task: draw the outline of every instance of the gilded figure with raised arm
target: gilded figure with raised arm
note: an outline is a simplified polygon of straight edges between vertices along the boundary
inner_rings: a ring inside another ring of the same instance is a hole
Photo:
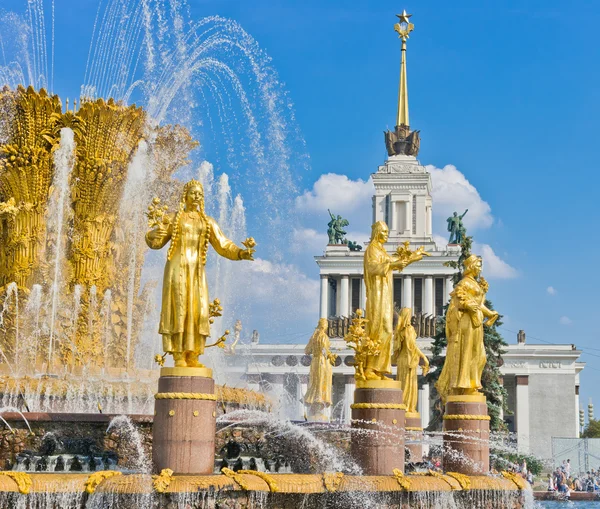
[[[330,341],[328,335],[328,322],[326,318],[320,318],[316,328],[305,349],[305,354],[312,356],[309,375],[309,379],[307,391],[304,397],[304,404],[308,407],[309,413],[309,420],[326,421],[327,417],[324,410],[332,404],[332,369],[338,355],[331,353],[330,346]]]
[[[204,193],[202,184],[194,179],[185,184],[178,209],[175,214],[169,214],[166,207],[160,207],[160,201],[155,199],[149,209],[148,217],[151,230],[147,232],[145,239],[151,249],[161,249],[170,241],[164,273],[162,293],[162,304],[159,331],[163,338],[163,348],[165,353],[172,353],[176,367],[202,367],[197,358],[204,352],[207,338],[210,334],[211,312],[205,267],[209,245],[221,256],[233,260],[253,260],[255,242],[251,237],[244,242],[245,249],[238,247],[224,235],[215,220],[204,212]]]
[[[388,254],[384,245],[388,241],[389,230],[387,224],[381,220],[372,225],[371,241],[365,252],[364,259],[364,274],[366,289],[366,310],[367,328],[366,332],[371,341],[378,346],[378,354],[367,356],[364,375],[367,380],[387,380],[387,374],[391,374],[392,338],[393,334],[393,270],[401,271],[408,265],[430,255],[421,247],[414,251],[409,250],[409,241],[399,247],[393,255]]]
[[[448,343],[446,356],[441,374],[436,386],[444,405],[450,396],[477,395],[482,387],[481,378],[486,362],[483,326],[492,326],[499,316],[498,311],[492,311],[485,306],[485,299],[488,288],[488,282],[480,276],[482,268],[482,259],[474,254],[465,259],[463,278],[455,287],[451,294],[451,298],[446,317],[446,335]]]
[[[394,337],[394,353],[393,358],[397,365],[397,380],[401,382],[403,394],[403,399],[404,403],[407,407],[407,413],[416,413],[418,400],[418,376],[417,369],[422,359],[423,364],[422,371],[425,376],[429,370],[429,362],[427,358],[418,347],[416,339],[417,335],[415,330],[411,323],[412,311],[410,308],[402,308],[398,320]]]

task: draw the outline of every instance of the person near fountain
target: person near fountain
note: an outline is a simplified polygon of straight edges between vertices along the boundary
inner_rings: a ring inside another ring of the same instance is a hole
[[[421,248],[411,253],[405,245],[404,251],[398,251],[396,255],[390,256],[384,247],[390,233],[387,224],[383,221],[378,221],[372,225],[372,231],[370,243],[365,251],[364,260],[364,276],[366,287],[366,304],[367,334],[379,347],[379,355],[369,355],[366,361],[365,376],[367,380],[385,380],[391,372],[392,337],[393,329],[393,270],[402,271],[408,264],[421,260],[426,254]]]
[[[305,355],[312,355],[307,392],[304,398],[304,404],[309,408],[309,420],[316,421],[327,421],[327,417],[323,411],[332,404],[332,380],[333,366],[337,356],[330,351],[330,341],[327,333],[328,329],[328,322],[326,318],[321,318],[305,349]]]
[[[178,211],[175,215],[165,216],[164,220],[147,233],[145,239],[151,249],[161,249],[170,241],[164,273],[162,296],[162,305],[159,332],[162,336],[164,351],[173,355],[176,367],[203,367],[198,361],[198,356],[204,352],[206,339],[210,334],[209,321],[209,297],[205,268],[209,243],[220,256],[233,260],[253,260],[254,248],[242,249],[225,237],[215,220],[204,213],[204,194],[202,184],[195,180],[190,180],[184,187]]]
[[[416,340],[417,336],[414,328],[411,323],[412,311],[410,308],[402,308],[399,316],[394,338],[394,354],[393,359],[397,364],[397,380],[401,382],[404,402],[407,407],[407,413],[417,413],[418,393],[417,369],[422,358],[423,362],[423,375],[426,375],[429,370],[429,362],[427,358],[418,347]]]
[[[499,316],[498,312],[490,310],[485,306],[485,298],[488,288],[488,284],[484,278],[480,278],[482,267],[482,259],[474,254],[465,259],[463,277],[453,290],[446,316],[446,335],[448,342],[447,352],[441,375],[435,386],[444,405],[449,395],[478,395],[481,388],[481,377],[486,361],[485,349],[483,339],[483,326],[491,326]]]

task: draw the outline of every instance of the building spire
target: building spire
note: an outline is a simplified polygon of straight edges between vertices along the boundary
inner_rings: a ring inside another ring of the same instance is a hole
[[[409,117],[408,96],[406,62],[406,42],[415,25],[408,21],[412,15],[403,10],[402,14],[397,14],[398,22],[394,25],[394,29],[398,34],[402,42],[401,51],[400,80],[398,94],[398,106],[395,130],[384,132],[386,147],[389,156],[409,156],[416,157],[418,153],[420,145],[419,131],[410,131]]]
[[[406,56],[406,41],[409,37],[409,33],[414,30],[414,24],[410,23],[409,19],[412,15],[403,10],[402,14],[396,14],[400,21],[394,25],[394,30],[399,34],[399,38],[402,40],[401,53],[400,79],[398,97],[398,107],[396,125],[399,126],[404,125],[409,126],[408,90],[407,85]]]

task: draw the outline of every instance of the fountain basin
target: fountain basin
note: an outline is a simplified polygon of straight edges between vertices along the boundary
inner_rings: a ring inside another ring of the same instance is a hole
[[[0,500],[8,504],[21,502],[24,507],[35,505],[37,495],[50,497],[54,494],[61,499],[62,507],[144,507],[177,507],[183,504],[187,507],[249,508],[254,507],[274,508],[311,507],[351,508],[365,507],[365,501],[376,502],[378,508],[402,507],[406,504],[422,507],[451,507],[453,503],[460,507],[521,508],[531,496],[529,484],[510,476],[456,476],[430,472],[424,475],[354,476],[332,473],[307,475],[297,474],[269,474],[251,471],[240,473],[229,471],[221,475],[187,476],[113,475],[107,478],[93,474],[21,474],[24,478],[16,480],[0,473]],[[64,505],[66,492],[71,494],[68,505]]]

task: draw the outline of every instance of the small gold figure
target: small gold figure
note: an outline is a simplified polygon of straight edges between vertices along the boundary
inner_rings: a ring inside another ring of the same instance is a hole
[[[161,249],[170,241],[164,273],[162,297],[162,305],[159,332],[163,337],[163,350],[173,355],[176,367],[201,367],[197,357],[204,352],[205,346],[221,346],[225,339],[225,334],[213,345],[206,345],[206,339],[210,334],[210,319],[222,309],[217,299],[210,304],[205,268],[208,245],[212,245],[219,255],[232,260],[253,260],[254,246],[244,249],[237,246],[223,234],[215,220],[204,213],[204,194],[202,184],[193,179],[184,186],[179,208],[176,214],[168,214],[156,199],[149,208],[149,227],[153,228],[145,236],[147,245],[153,249]]]
[[[364,275],[366,287],[366,300],[367,333],[373,342],[379,345],[379,354],[367,356],[365,375],[367,380],[387,379],[386,374],[391,374],[392,337],[393,329],[393,270],[401,271],[408,265],[421,259],[425,256],[429,256],[422,247],[413,252],[409,248],[410,243],[406,242],[397,250],[394,256],[390,256],[387,252],[384,245],[388,240],[389,230],[385,222],[379,221],[372,225],[371,241],[365,252],[364,261]]]
[[[327,333],[328,329],[328,322],[326,318],[320,318],[316,328],[305,349],[305,355],[312,355],[312,359],[310,367],[308,388],[304,400],[304,404],[308,407],[309,411],[308,420],[315,421],[328,421],[325,411],[332,403],[332,369],[336,359],[337,355],[331,353],[330,348],[330,341]]]
[[[425,376],[429,370],[429,362],[427,358],[418,347],[416,339],[417,335],[415,330],[411,323],[412,313],[411,308],[402,308],[400,314],[395,332],[394,341],[394,352],[393,359],[397,364],[397,380],[401,382],[403,394],[403,400],[407,407],[407,413],[417,413],[418,393],[417,368],[421,360],[423,360],[423,364],[422,371]]]
[[[446,335],[448,343],[446,357],[442,371],[436,387],[444,405],[449,395],[477,395],[482,387],[481,382],[481,376],[486,363],[483,326],[491,326],[497,319],[499,315],[497,311],[489,310],[485,305],[485,298],[489,285],[483,278],[479,278],[482,268],[482,259],[475,255],[470,255],[464,263],[464,272],[463,279],[457,284],[452,293],[446,317]]]
[[[366,381],[365,373],[366,363],[369,356],[374,356],[379,355],[379,342],[371,339],[367,334],[366,329],[368,320],[364,318],[362,309],[357,309],[354,317],[351,322],[349,330],[344,339],[348,347],[355,351],[354,368],[355,366],[355,380],[360,381]]]

